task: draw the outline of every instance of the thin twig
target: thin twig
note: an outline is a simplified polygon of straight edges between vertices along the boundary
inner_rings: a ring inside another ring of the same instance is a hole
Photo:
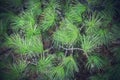
[[[65,50],[82,50],[84,49],[78,48],[65,48],[62,46],[59,47]]]
[[[49,47],[51,48],[46,49],[43,53],[50,51],[52,48],[53,50],[53,47]]]

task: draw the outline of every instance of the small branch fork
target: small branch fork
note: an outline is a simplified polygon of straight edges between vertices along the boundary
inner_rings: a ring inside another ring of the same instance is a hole
[[[74,48],[72,45],[72,48],[65,48],[62,46],[58,46],[61,48],[65,50],[66,51],[65,54],[66,55],[68,50],[71,50],[73,54],[73,50],[78,50],[83,51],[83,49],[79,48]],[[82,53],[87,57],[88,59],[88,54],[87,53]]]

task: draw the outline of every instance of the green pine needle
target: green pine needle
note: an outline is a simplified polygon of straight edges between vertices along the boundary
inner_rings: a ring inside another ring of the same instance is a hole
[[[106,61],[106,59],[99,57],[101,56],[95,55],[90,55],[88,58],[88,60],[86,64],[86,66],[89,70],[94,69],[100,69],[107,64]]]
[[[82,19],[82,13],[85,12],[86,8],[85,6],[81,4],[78,4],[73,7],[70,7],[70,11],[69,9],[68,12],[65,13],[67,19],[73,23],[81,23]]]
[[[93,51],[99,44],[98,39],[99,41],[99,37],[97,35],[87,36],[83,35],[81,39],[81,46],[85,54],[86,54]]]
[[[79,35],[79,31],[76,26],[71,23],[70,24],[70,20],[69,22],[67,19],[63,21],[60,27],[53,35],[53,39],[55,42],[56,43],[65,45],[68,44],[66,45],[74,44],[75,44],[75,43],[77,40]]]
[[[13,35],[7,39],[7,43],[6,43],[9,47],[14,49],[15,51],[16,52],[24,55],[28,54],[29,55],[33,55],[42,53],[43,49],[43,45],[41,41],[38,37],[33,37],[30,39],[24,39],[19,36],[21,35],[16,34],[14,35]]]

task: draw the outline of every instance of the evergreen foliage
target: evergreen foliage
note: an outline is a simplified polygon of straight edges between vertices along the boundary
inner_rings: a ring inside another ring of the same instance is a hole
[[[2,77],[2,80],[32,80],[33,77],[36,80],[93,80],[120,80],[119,74],[120,70],[120,53],[119,42],[120,36],[119,29],[120,23],[119,25],[119,20],[116,15],[119,15],[119,13],[115,13],[119,10],[116,7],[118,1],[100,0],[44,0],[6,0],[2,2],[4,6],[3,11],[0,15],[0,49],[4,51],[0,54],[0,74],[4,73],[5,76]],[[7,73],[1,71],[5,69],[3,68],[8,69]],[[87,74],[84,79],[82,79],[82,74]],[[5,62],[8,61],[9,65]],[[1,5],[0,8],[1,10]],[[4,50],[5,47],[5,52]],[[79,77],[81,78],[76,78]]]
[[[107,59],[105,59],[100,56],[96,55],[92,55],[88,57],[88,62],[87,60],[86,67],[89,69],[97,69],[95,68],[100,69],[104,66],[105,66],[107,61],[105,60]]]
[[[63,21],[60,26],[60,27],[53,35],[53,40],[57,43],[64,45],[68,45],[73,44],[75,43],[79,35],[79,31],[76,26],[71,23],[66,19],[64,20]]]

